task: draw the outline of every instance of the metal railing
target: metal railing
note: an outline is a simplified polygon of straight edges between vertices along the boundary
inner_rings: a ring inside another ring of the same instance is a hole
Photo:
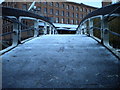
[[[17,9],[5,7],[0,7],[1,10],[2,8],[2,16],[0,18],[4,20],[6,20],[10,22],[12,22],[13,26],[13,30],[10,32],[2,33],[1,32],[0,37],[5,36],[11,34],[12,34],[12,45],[0,51],[0,54],[3,54],[8,51],[12,49],[18,45],[18,44],[23,43],[27,40],[34,38],[39,36],[40,29],[39,28],[39,24],[40,22],[44,23],[43,30],[43,35],[50,34],[50,35],[53,34],[57,34],[57,31],[55,27],[50,21],[43,17],[36,14],[32,13],[31,12]],[[34,34],[32,38],[29,38],[23,41],[21,38],[22,38],[22,32],[26,32],[31,30],[33,30]],[[34,25],[31,27],[28,26],[23,23],[22,24],[22,20],[33,20]],[[22,27],[27,27],[27,29],[22,30]]]
[[[120,58],[120,48],[114,48],[114,47],[110,45],[110,34],[114,35],[115,36],[119,37],[119,40],[120,40],[120,31],[119,29],[119,33],[112,31],[109,29],[109,22],[116,18],[120,17],[120,2],[115,4],[114,4],[98,9],[89,14],[82,20],[77,29],[77,32],[75,33],[80,34],[85,34],[89,36],[94,38],[95,39],[99,42],[101,43],[111,51],[119,58]],[[94,18],[95,19],[98,18],[99,20],[98,22],[94,22]],[[95,36],[96,29],[98,33]],[[98,27],[95,25],[99,25]],[[118,24],[117,22],[116,24]],[[118,41],[119,43],[120,41]],[[99,37],[98,35],[99,34]]]

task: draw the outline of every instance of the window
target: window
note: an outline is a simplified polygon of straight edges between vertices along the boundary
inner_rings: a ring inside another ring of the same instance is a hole
[[[88,12],[90,13],[91,12],[90,8]]]
[[[64,23],[64,18],[62,18],[61,21],[61,23]]]
[[[47,13],[47,8],[44,8],[44,13]]]
[[[53,9],[50,9],[50,14],[53,14]]]
[[[41,11],[41,7],[38,7],[37,9],[40,13]]]
[[[76,18],[80,17],[79,16],[78,12],[76,15]]]
[[[77,19],[76,21],[76,25],[78,23]]]
[[[85,15],[83,13],[82,17],[83,19]]]
[[[64,8],[64,4],[62,4],[62,8]]]
[[[66,19],[66,23],[68,24],[68,19]]]
[[[72,6],[72,10],[74,10],[74,6]]]
[[[50,2],[50,6],[53,6],[53,2]]]
[[[79,20],[77,20],[77,24],[79,24]]]
[[[85,9],[85,12],[87,12],[87,9]]]
[[[59,21],[59,18],[56,18],[56,23],[60,22]]]
[[[22,7],[23,10],[27,10],[27,4],[23,4]]]
[[[59,10],[56,10],[56,15],[59,15]]]
[[[78,9],[80,8],[76,7],[76,11],[80,10]]]
[[[81,20],[83,18],[83,14],[81,14],[80,16]]]
[[[72,17],[74,17],[74,13],[73,12]]]
[[[85,12],[85,8],[83,8],[83,12]]]
[[[67,12],[67,16],[69,16],[69,12]]]
[[[47,2],[43,2],[45,6],[47,3]]]
[[[92,10],[89,11],[92,12]]]
[[[68,4],[66,9],[69,9],[69,5]]]
[[[70,23],[70,19],[68,19],[68,25]]]
[[[64,16],[64,11],[62,11],[62,16]]]
[[[81,6],[80,11],[83,12],[83,8]]]
[[[56,6],[57,7],[59,7],[59,3],[57,1]]]
[[[74,20],[71,20],[71,23],[74,24]]]

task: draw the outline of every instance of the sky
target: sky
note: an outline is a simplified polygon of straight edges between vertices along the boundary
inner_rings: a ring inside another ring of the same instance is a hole
[[[98,8],[102,7],[102,3],[101,5],[102,0],[68,0],[66,1],[78,2],[76,3],[81,3],[95,7],[99,7]],[[118,0],[112,0],[113,2],[113,3],[117,1]],[[111,0],[107,0],[105,1],[109,1]]]
[[[81,3],[95,7],[101,8],[99,7],[103,6],[101,4],[102,0],[68,0],[66,1],[78,2],[76,3]]]

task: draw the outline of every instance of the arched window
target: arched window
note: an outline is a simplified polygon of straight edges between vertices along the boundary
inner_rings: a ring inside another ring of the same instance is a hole
[[[57,7],[59,7],[59,3],[57,1],[56,6]]]

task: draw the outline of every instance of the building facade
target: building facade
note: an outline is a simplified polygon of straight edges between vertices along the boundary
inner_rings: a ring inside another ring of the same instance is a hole
[[[81,3],[82,4],[71,2],[36,2],[35,4],[36,8],[33,10],[30,11],[33,12],[42,16],[49,17],[52,22],[55,23],[71,24],[75,24],[75,25],[79,24],[82,19],[89,13],[97,9],[97,8],[83,4]],[[29,6],[30,8],[31,2],[4,2],[3,5],[4,6],[10,7],[17,8],[25,10],[28,10]]]
[[[89,13],[93,11],[98,8],[82,4],[80,4],[72,2],[36,2],[35,5],[36,8],[35,8],[29,11],[35,13],[41,16],[43,16],[50,20],[50,21],[54,23],[71,24],[78,25],[83,18]],[[3,1],[2,6],[7,7],[17,8],[20,9],[25,10],[29,10],[27,9],[31,6],[32,2],[4,2]],[[2,33],[12,32],[13,28],[13,23],[9,22],[5,20],[3,20],[2,29]],[[12,34],[7,35],[3,36],[2,37],[2,48],[5,48],[12,44]],[[30,37],[32,37],[31,31],[25,31],[27,32],[22,32],[21,36],[23,40],[24,39]],[[27,20],[23,20],[22,23],[26,24],[27,26],[31,26],[34,24],[31,21]],[[28,28],[21,27],[21,31],[25,29],[26,29]],[[65,31],[64,33],[66,33]]]

